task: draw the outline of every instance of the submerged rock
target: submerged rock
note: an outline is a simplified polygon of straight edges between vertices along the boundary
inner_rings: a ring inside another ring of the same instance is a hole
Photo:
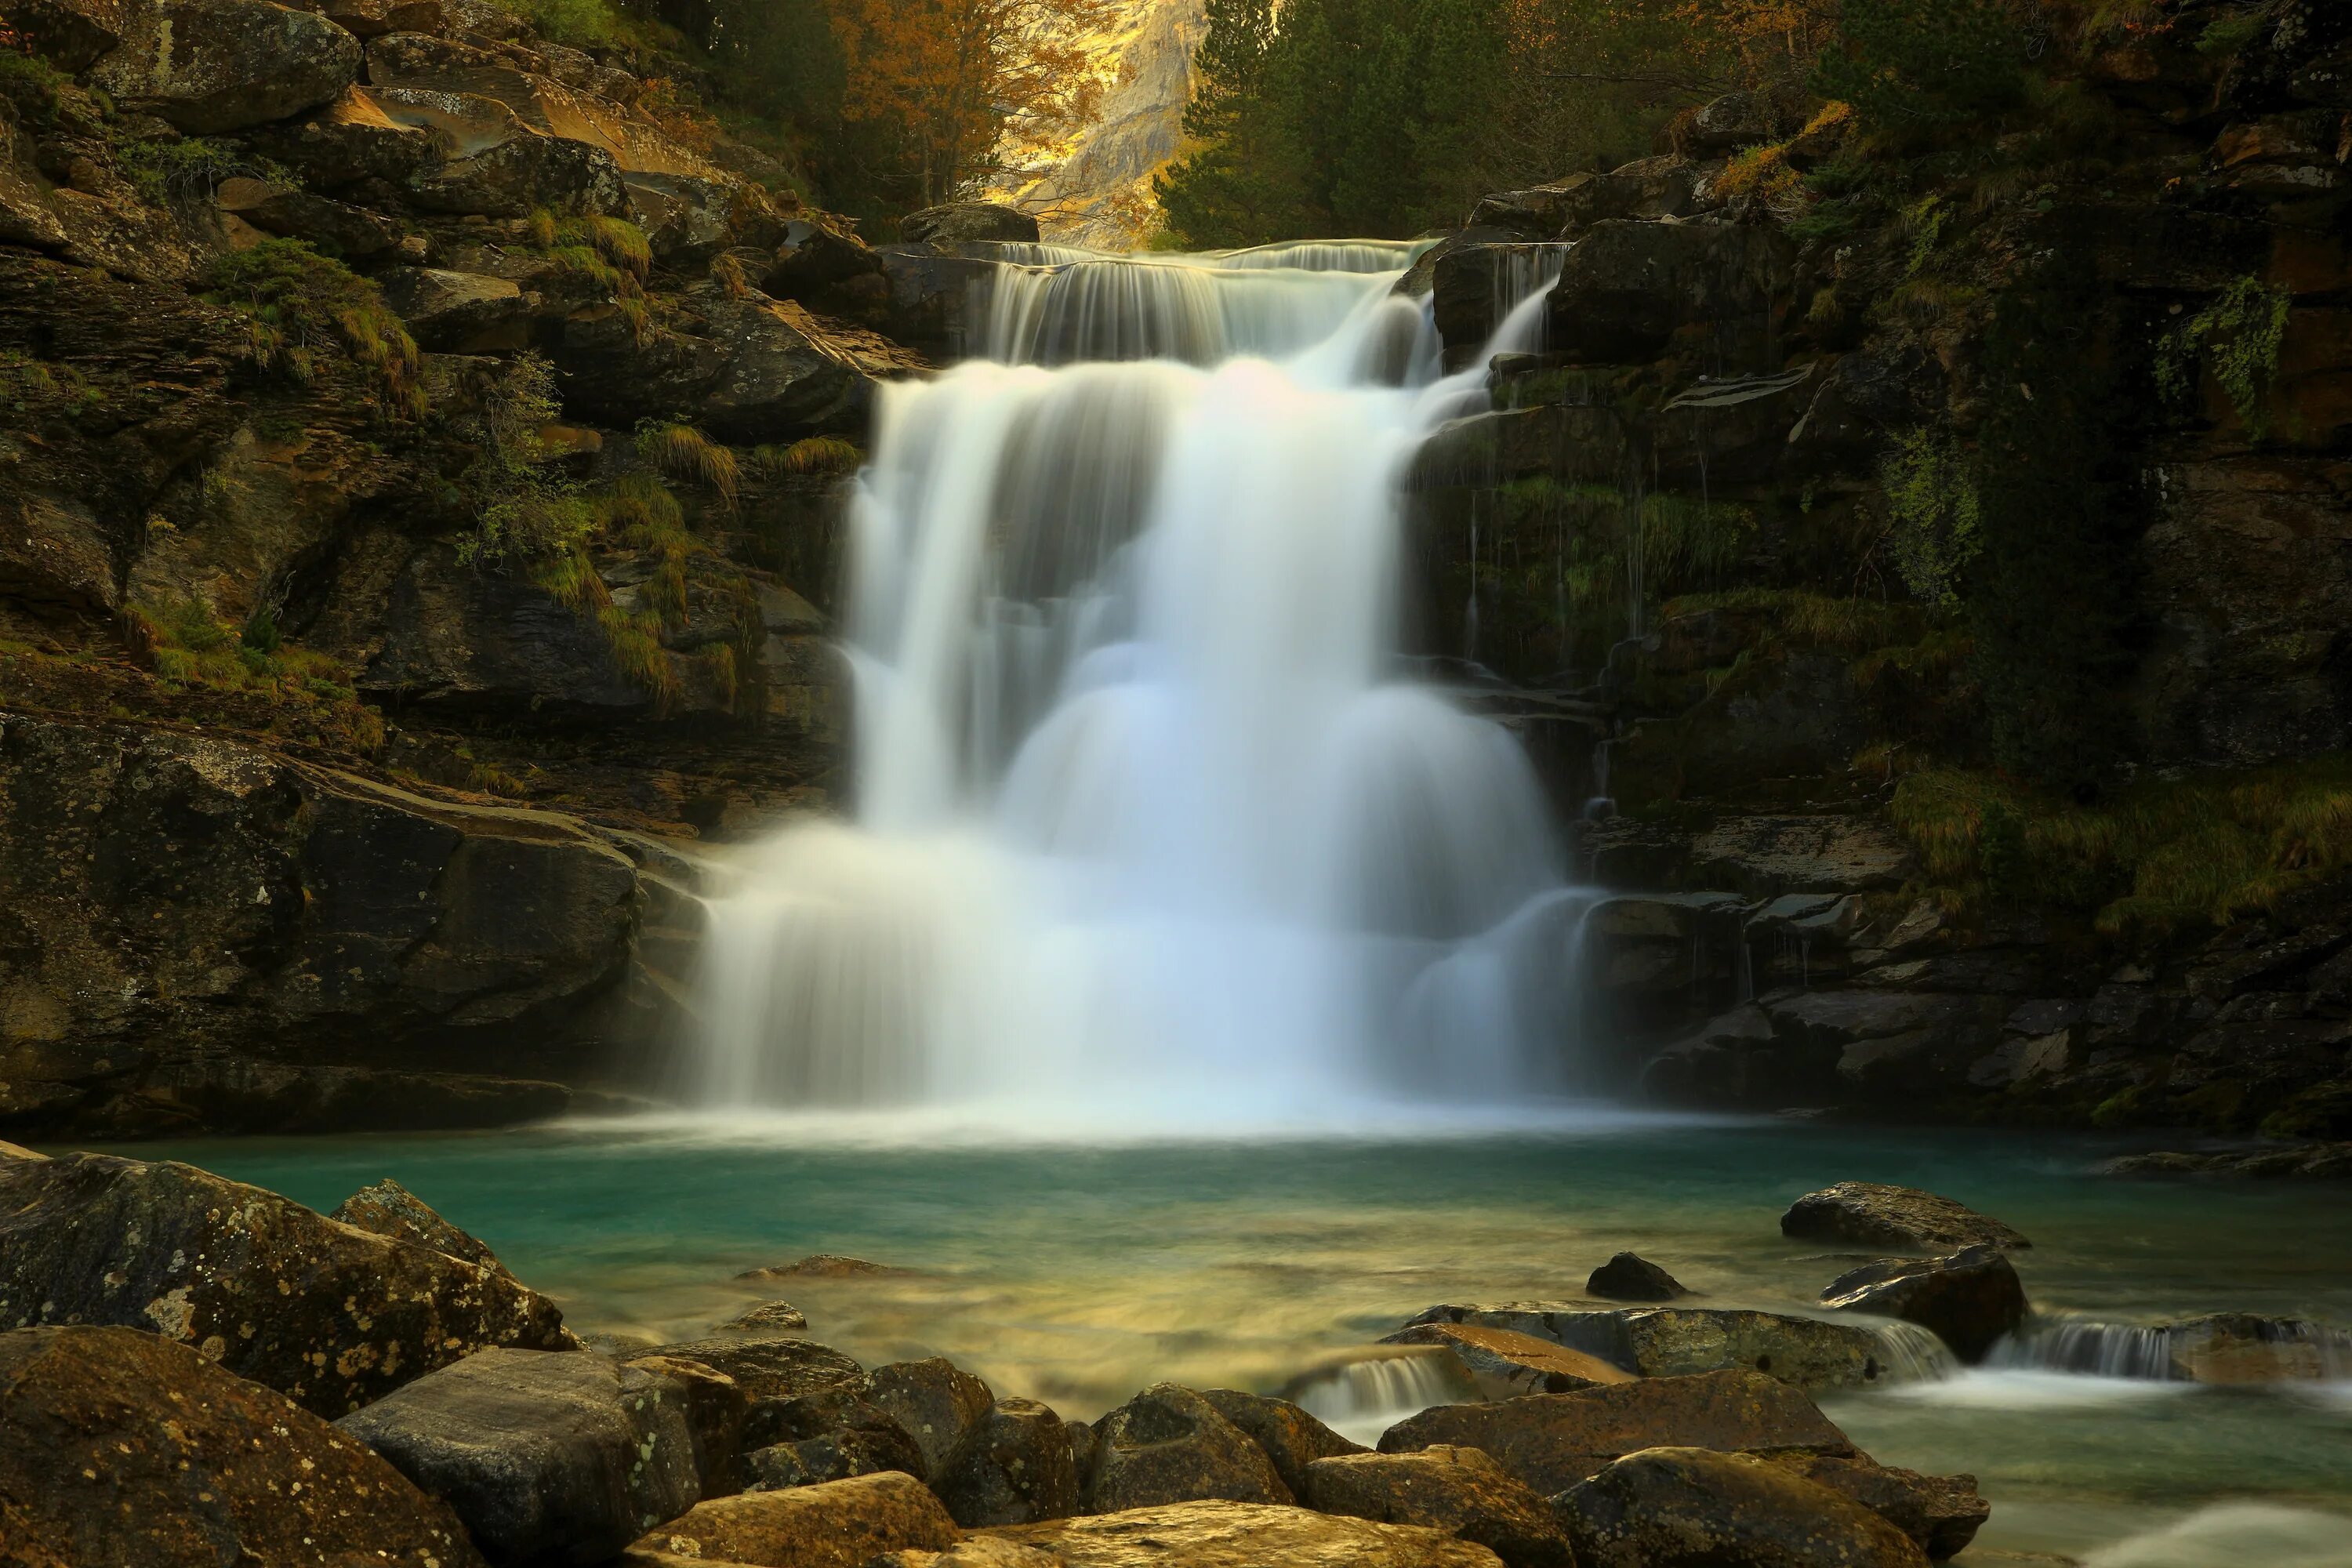
[[[957,1447],[932,1477],[931,1485],[959,1525],[966,1528],[1018,1524],[1066,1517],[1080,1508],[1079,1468],[1070,1429],[1050,1407],[1033,1400],[1002,1399],[967,1430]]]
[[[2253,1384],[2286,1381],[2342,1381],[2352,1377],[2352,1330],[2310,1320],[2232,1312],[2210,1314],[2160,1326],[2179,1372],[2201,1383]]]
[[[1451,1305],[1430,1308],[1415,1320],[1415,1325],[1454,1324],[1510,1331],[1545,1339],[1644,1377],[1675,1376],[1737,1368],[1750,1369],[1810,1390],[1867,1386],[1891,1375],[1892,1348],[1879,1329],[1820,1318],[1736,1309],[1654,1308],[1592,1310],[1563,1304],[1527,1302],[1493,1305]]]
[[[1550,1495],[1583,1480],[1626,1454],[1654,1447],[1687,1447],[1761,1455],[1855,1456],[1853,1445],[1801,1392],[1769,1376],[1745,1372],[1724,1372],[1690,1376],[1661,1377],[1559,1394],[1528,1395],[1496,1403],[1437,1407],[1406,1419],[1381,1436],[1381,1453],[1407,1453],[1443,1444],[1479,1448],[1538,1493]]]
[[[998,1539],[1044,1549],[1066,1568],[1496,1568],[1498,1559],[1486,1548],[1431,1528],[1378,1523],[1297,1508],[1203,1500],[1020,1526],[992,1532]]]
[[[1691,1292],[1663,1268],[1630,1251],[1618,1253],[1589,1276],[1587,1292],[1605,1299],[1639,1301],[1667,1301],[1686,1296]]]
[[[1576,1568],[1572,1550],[1560,1522],[1544,1499],[1516,1479],[1481,1450],[1441,1445],[1410,1454],[1366,1454],[1323,1458],[1308,1466],[1301,1500],[1319,1511],[1391,1523],[1435,1527],[1492,1550],[1507,1568]]]
[[[1980,1362],[1997,1340],[2016,1331],[2027,1316],[2028,1303],[2021,1282],[2006,1254],[1998,1247],[1979,1245],[1939,1258],[1880,1260],[1842,1275],[1822,1292],[1824,1306],[1898,1318],[1931,1330],[1965,1363]]]
[[[745,1271],[736,1276],[737,1279],[754,1282],[793,1279],[844,1279],[911,1275],[915,1271],[850,1257],[820,1254],[812,1255],[783,1264],[768,1266]]]
[[[780,1300],[757,1305],[719,1325],[719,1331],[767,1334],[788,1331],[805,1330],[808,1325],[804,1314],[791,1303]]]
[[[594,1355],[493,1350],[478,1353],[404,1387],[340,1422],[426,1492],[447,1500],[484,1551],[498,1561],[589,1565],[604,1562],[652,1526],[687,1510],[700,1495],[684,1387],[656,1373]]]
[[[279,1394],[225,1372],[194,1351],[152,1333],[115,1327],[56,1327],[0,1333],[0,1558],[32,1568],[177,1568],[191,1563],[388,1563],[404,1568],[479,1568],[482,1560],[446,1506],[422,1492],[383,1458]]]
[[[1264,1451],[1284,1483],[1296,1495],[1300,1493],[1307,1468],[1318,1460],[1334,1457],[1363,1454],[1370,1451],[1338,1433],[1309,1412],[1289,1400],[1225,1389],[1210,1389],[1202,1392],[1201,1396]]]
[[[2030,1247],[2031,1243],[2014,1229],[1946,1197],[1918,1189],[1877,1183],[1844,1182],[1798,1198],[1781,1218],[1782,1234],[1799,1239],[1933,1251],[1985,1245],[2013,1248]]]
[[[1142,1392],[1094,1425],[1095,1454],[1082,1487],[1088,1507],[1096,1512],[1111,1512],[1204,1500],[1288,1504],[1293,1497],[1264,1450],[1196,1391],[1163,1383]]]
[[[1559,1502],[1582,1568],[1925,1568],[1927,1557],[1912,1539],[1869,1510],[1779,1465],[1748,1456],[1668,1446],[1629,1456],[1580,1484]]]
[[[761,1491],[705,1501],[637,1542],[630,1558],[664,1553],[690,1560],[744,1564],[756,1568],[862,1568],[882,1553],[909,1550],[942,1551],[958,1543],[959,1531],[938,1500],[919,1482],[904,1473],[886,1472],[785,1490]]]
[[[1493,1400],[1531,1394],[1570,1392],[1579,1388],[1632,1381],[1638,1374],[1585,1352],[1570,1350],[1550,1340],[1517,1331],[1453,1322],[1424,1322],[1385,1337],[1384,1343],[1443,1346],[1450,1349],[1464,1364],[1483,1394]]]
[[[89,1153],[50,1160],[0,1162],[0,1325],[25,1327],[60,1322],[116,1324],[147,1330],[191,1345],[234,1373],[270,1386],[330,1418],[379,1399],[415,1379],[485,1349],[573,1350],[556,1306],[494,1266],[468,1262],[425,1246],[341,1225],[276,1194],[175,1163],[144,1163]]]

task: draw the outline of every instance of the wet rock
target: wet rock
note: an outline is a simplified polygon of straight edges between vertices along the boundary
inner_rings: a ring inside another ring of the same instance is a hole
[[[1563,251],[1558,246],[1521,244],[1473,244],[1451,247],[1433,265],[1431,306],[1434,323],[1447,349],[1448,364],[1466,367],[1477,349],[1490,338],[1515,300],[1514,279],[1524,289],[1539,281],[1547,266],[1556,265]]]
[[[628,1366],[666,1380],[681,1391],[701,1498],[726,1495],[742,1489],[744,1436],[751,1407],[750,1398],[733,1378],[697,1362],[645,1353],[635,1349],[623,1352]]]
[[[1081,1505],[1078,1466],[1069,1428],[1052,1409],[1034,1400],[1000,1400],[965,1431],[958,1446],[933,1472],[931,1485],[959,1525],[968,1529],[1027,1523],[1076,1514]]]
[[[386,1179],[362,1188],[339,1205],[329,1218],[379,1236],[427,1247],[452,1258],[504,1273],[508,1272],[486,1245],[454,1225],[395,1181]]]
[[[863,319],[875,295],[887,309],[889,289],[881,258],[857,237],[808,219],[795,219],[785,226],[784,235],[761,280],[761,291],[779,300],[795,300],[815,310]]]
[[[959,357],[980,347],[977,331],[986,320],[986,304],[998,272],[998,264],[974,254],[959,254],[924,247],[884,247],[877,250],[889,289],[889,329],[893,336],[938,358]]]
[[[2181,1373],[2204,1384],[2260,1384],[2287,1381],[2342,1381],[2352,1376],[2352,1331],[2309,1320],[2228,1311],[2179,1321],[2160,1326],[2169,1346],[2172,1363]]]
[[[1595,1311],[1579,1307],[1534,1302],[1483,1306],[1444,1306],[1428,1309],[1415,1323],[1448,1322],[1513,1331],[1548,1339],[1644,1377],[1675,1376],[1731,1369],[1750,1369],[1809,1390],[1865,1386],[1888,1374],[1885,1343],[1874,1330],[1833,1320],[1736,1309],[1654,1308]]]
[[[1067,1519],[992,1531],[996,1538],[1045,1550],[1067,1568],[1495,1568],[1498,1561],[1488,1549],[1424,1527],[1383,1524],[1297,1508],[1205,1500]]]
[[[1041,235],[1036,218],[1003,205],[977,202],[959,202],[921,209],[900,219],[900,238],[908,244],[952,245],[980,242],[1037,243]]]
[[[1081,1487],[1090,1510],[1105,1513],[1203,1500],[1288,1504],[1293,1498],[1265,1452],[1197,1392],[1164,1383],[1146,1390],[1094,1424],[1095,1454]]]
[[[1447,1322],[1419,1324],[1386,1337],[1382,1342],[1444,1346],[1461,1360],[1486,1398],[1497,1400],[1530,1394],[1560,1394],[1585,1387],[1631,1382],[1637,1374],[1596,1356],[1519,1331]]]
[[[495,1346],[567,1350],[572,1343],[555,1306],[501,1271],[330,1221],[278,1195],[180,1164],[77,1153],[46,1161],[0,1161],[0,1326],[70,1322],[137,1327],[193,1346],[233,1373],[279,1390],[310,1410],[331,1417],[380,1398],[436,1368]]]
[[[930,1470],[935,1471],[972,1426],[987,1415],[993,1403],[993,1394],[982,1380],[940,1357],[920,1361],[890,1363],[872,1369],[866,1375],[863,1392],[866,1400],[893,1417],[917,1442]]]
[[[1845,1182],[1800,1197],[1781,1217],[1782,1235],[1805,1240],[1932,1251],[1984,1245],[2015,1249],[2032,1246],[2020,1233],[1953,1200],[1918,1189],[1878,1183]]]
[[[1964,1363],[1980,1362],[1995,1342],[2021,1326],[2029,1310],[2023,1289],[2004,1250],[1985,1244],[1931,1259],[1883,1259],[1839,1276],[1822,1294],[1824,1306],[1897,1318],[1933,1331]]]
[[[920,1482],[903,1473],[886,1472],[788,1489],[750,1492],[704,1502],[637,1541],[632,1553],[666,1553],[692,1560],[744,1564],[756,1568],[862,1568],[881,1553],[909,1550],[942,1551],[957,1543],[959,1531],[940,1503]]]
[[[1704,326],[1727,340],[1722,345],[1734,361],[1760,356],[1773,321],[1788,307],[1793,275],[1789,244],[1775,229],[1744,225],[1604,221],[1591,225],[1568,256],[1550,303],[1549,347],[1579,363],[1636,363],[1654,359],[1685,327]]]
[[[482,1560],[446,1506],[420,1491],[382,1458],[283,1395],[225,1372],[190,1347],[128,1328],[58,1327],[0,1333],[0,1557],[35,1568],[176,1568],[188,1563],[393,1563],[404,1568],[478,1568]]]
[[[864,1377],[864,1368],[851,1358],[827,1346],[803,1338],[773,1335],[718,1337],[663,1345],[646,1352],[699,1363],[734,1379],[752,1400],[786,1399],[858,1383]]]
[[[806,1329],[808,1325],[804,1313],[789,1302],[779,1300],[754,1306],[720,1325],[719,1331],[769,1334]]]
[[[1626,1454],[1656,1447],[1689,1447],[1773,1457],[1789,1455],[1853,1457],[1857,1450],[1803,1393],[1769,1376],[1746,1372],[1721,1372],[1696,1375],[1651,1378],[1565,1394],[1528,1395],[1496,1403],[1436,1407],[1402,1421],[1381,1436],[1381,1453],[1407,1453],[1440,1444],[1480,1448],[1536,1491],[1548,1496],[1575,1485]]]
[[[1691,851],[1694,872],[1727,882],[1753,897],[1772,898],[1797,893],[1838,894],[1892,889],[1900,886],[1913,864],[1909,847],[1885,825],[1868,817],[1824,815],[1723,817],[1694,842]]]
[[[1364,1447],[1343,1436],[1299,1405],[1288,1400],[1225,1389],[1202,1390],[1202,1397],[1264,1451],[1286,1486],[1298,1496],[1307,1467],[1318,1459],[1369,1452]]]
[[[286,118],[328,102],[358,78],[362,51],[353,36],[313,12],[253,0],[132,0],[122,7],[121,43],[90,68],[89,79],[122,110],[155,113],[189,135],[216,135]]]
[[[993,1537],[981,1536],[963,1541],[941,1552],[909,1551],[887,1553],[873,1560],[866,1568],[1062,1568],[1062,1559],[1042,1550]]]
[[[1909,1536],[1934,1561],[1943,1561],[1964,1551],[1990,1515],[1990,1506],[1977,1490],[1974,1476],[1931,1476],[1910,1470],[1883,1467],[1867,1458],[1811,1458],[1780,1461],[1811,1481],[1865,1507]]]
[[[1559,238],[1567,222],[1566,202],[1570,193],[1597,177],[1588,173],[1529,188],[1489,194],[1480,198],[1471,212],[1468,227],[1498,229],[1525,241],[1552,241]]]
[[[1386,1522],[1441,1529],[1493,1551],[1507,1568],[1576,1568],[1565,1531],[1545,1500],[1516,1479],[1481,1450],[1439,1445],[1410,1454],[1369,1454],[1322,1458],[1308,1466],[1301,1500],[1319,1511]]]
[[[798,1279],[835,1279],[911,1276],[915,1271],[849,1257],[820,1254],[813,1255],[784,1264],[768,1266],[745,1271],[735,1277],[743,1281],[766,1281]]]
[[[2161,1152],[2122,1157],[2104,1163],[2098,1169],[2105,1174],[2142,1177],[2197,1175],[2244,1179],[2308,1178],[2335,1180],[2352,1176],[2352,1142],[2334,1142],[2259,1151],[2218,1152]]]
[[[388,306],[402,318],[421,347],[436,352],[474,353],[520,349],[526,342],[530,307],[518,285],[506,279],[446,269],[404,266],[386,268],[375,276]]]
[[[700,1496],[684,1388],[659,1374],[593,1354],[493,1350],[482,1352],[416,1381],[341,1420],[341,1427],[375,1449],[425,1492],[446,1500],[487,1554],[498,1561],[588,1565],[602,1563],[652,1526],[686,1511]]]
[[[726,363],[698,405],[700,423],[722,440],[758,442],[820,433],[859,434],[865,428],[877,380],[911,373],[922,364],[920,359],[877,336],[840,323],[821,322],[796,302],[730,299],[713,289],[694,296],[712,337],[727,349]]]
[[[1786,1468],[1759,1458],[1684,1447],[1663,1447],[1619,1460],[1575,1488],[1559,1503],[1580,1563],[1588,1568],[1815,1568],[1832,1563],[1862,1568],[1923,1568],[1927,1558],[1909,1537],[1869,1510]]]
[[[1591,1272],[1587,1284],[1588,1294],[1612,1300],[1645,1301],[1665,1301],[1689,1295],[1688,1290],[1663,1268],[1632,1252],[1620,1252]]]

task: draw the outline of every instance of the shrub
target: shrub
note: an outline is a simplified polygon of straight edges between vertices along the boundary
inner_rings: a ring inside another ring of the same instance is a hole
[[[2027,39],[2000,0],[1847,0],[1839,16],[1834,41],[1815,67],[1811,86],[1823,98],[1845,101],[1865,128],[1914,137],[1951,131],[2014,104],[2022,92]]]
[[[321,355],[340,344],[374,384],[383,404],[397,415],[420,418],[425,411],[420,355],[414,341],[372,284],[302,241],[274,237],[214,260],[201,279],[205,299],[242,311],[250,321],[255,357],[305,385],[316,379]]]
[[[2210,306],[2158,340],[2154,369],[2159,392],[2176,405],[2188,404],[2194,393],[2194,372],[2200,360],[2210,363],[2220,384],[2253,439],[2262,440],[2268,434],[2264,398],[2274,377],[2290,313],[2291,296],[2286,289],[2271,287],[2250,276],[2234,281]]]
[[[475,458],[459,480],[477,506],[476,530],[457,545],[460,562],[483,565],[573,554],[596,531],[599,519],[578,494],[578,487],[562,477],[541,432],[561,416],[551,368],[543,357],[527,353],[509,362],[482,402]]]
[[[288,185],[299,183],[291,173],[269,160],[253,155],[233,142],[213,138],[187,137],[173,141],[131,139],[115,142],[115,158],[122,174],[145,199],[153,204],[208,200],[223,182],[240,175]]]
[[[1895,449],[1882,463],[1879,475],[1890,515],[1888,542],[1898,574],[1914,595],[1931,607],[1947,608],[1958,604],[1963,574],[1982,550],[1981,506],[1971,459],[1949,431],[1916,430],[1898,437]]]

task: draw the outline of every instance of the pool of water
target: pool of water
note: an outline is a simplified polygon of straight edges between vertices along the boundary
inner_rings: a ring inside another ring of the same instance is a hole
[[[1433,1302],[1579,1298],[1588,1271],[1619,1248],[1637,1248],[1714,1304],[1802,1305],[1854,1258],[1781,1237],[1777,1217],[1797,1194],[1843,1178],[1897,1182],[1939,1190],[2011,1223],[2035,1243],[2016,1260],[2036,1306],[2126,1321],[2234,1309],[2352,1321],[2352,1191],[2337,1186],[2120,1183],[2090,1173],[2116,1146],[2093,1139],[1833,1128],[1799,1122],[1709,1123],[1603,1116],[1507,1130],[1364,1139],[1257,1134],[1246,1140],[1003,1142],[925,1126],[601,1124],[493,1134],[186,1142],[121,1150],[141,1158],[180,1158],[328,1209],[363,1183],[393,1176],[492,1247],[520,1276],[556,1298],[581,1331],[679,1338],[782,1294],[806,1311],[813,1334],[869,1362],[943,1353],[1012,1393],[1090,1416],[1158,1379],[1270,1389],[1336,1351],[1370,1342]],[[2213,1390],[2006,1372],[1830,1401],[1831,1413],[1882,1462],[1977,1474],[1996,1514],[1968,1563],[2057,1552],[2115,1568],[2200,1564],[2352,1565],[2352,1393],[2337,1385]],[[750,1287],[736,1274],[816,1252],[856,1255],[908,1273]]]

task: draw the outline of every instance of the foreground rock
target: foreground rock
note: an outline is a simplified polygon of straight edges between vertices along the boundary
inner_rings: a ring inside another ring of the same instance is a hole
[[[1164,1383],[1147,1389],[1093,1425],[1094,1454],[1082,1488],[1088,1508],[1100,1514],[1150,1508],[1164,1504],[1211,1500],[1267,1504],[1289,1504],[1294,1499],[1265,1451],[1197,1392]]]
[[[1304,1510],[1220,1500],[1201,1500],[1076,1518],[992,1531],[996,1538],[1045,1550],[1067,1568],[1495,1568],[1499,1561],[1489,1550],[1438,1530],[1372,1522]]]
[[[1450,1350],[1464,1364],[1481,1391],[1488,1399],[1505,1399],[1528,1394],[1570,1392],[1579,1388],[1632,1381],[1637,1374],[1593,1355],[1519,1331],[1452,1322],[1429,1322],[1416,1325],[1385,1337],[1383,1343],[1442,1346]]]
[[[1811,1390],[1868,1386],[1888,1374],[1887,1347],[1878,1332],[1862,1325],[1800,1316],[1731,1309],[1662,1308],[1593,1311],[1568,1304],[1524,1303],[1433,1306],[1408,1327],[1450,1324],[1513,1331],[1549,1341],[1643,1377],[1663,1377],[1745,1368]]]
[[[1801,1392],[1769,1376],[1742,1371],[1652,1379],[1560,1394],[1528,1395],[1496,1403],[1435,1407],[1396,1425],[1381,1437],[1381,1453],[1408,1453],[1444,1444],[1482,1449],[1524,1484],[1547,1497],[1577,1484],[1629,1453],[1657,1447],[1696,1447],[1762,1456],[1854,1457],[1853,1444]]]
[[[1800,1197],[1781,1217],[1782,1234],[1800,1239],[1925,1251],[1942,1251],[1981,1245],[2012,1248],[2029,1247],[2032,1244],[2014,1229],[1944,1196],[1917,1189],[1883,1184],[1847,1182]]]
[[[396,1182],[387,1179],[359,1190],[331,1213],[329,1218],[367,1232],[428,1247],[447,1256],[502,1273],[508,1272],[487,1246],[451,1223]]]
[[[1583,1568],[1925,1568],[1927,1559],[1917,1544],[1878,1515],[1781,1466],[1750,1457],[1689,1447],[1657,1447],[1622,1458],[1559,1500],[1562,1514]]]
[[[431,1247],[342,1226],[276,1194],[181,1164],[78,1153],[47,1161],[0,1160],[0,1325],[25,1327],[54,1322],[123,1325],[192,1345],[232,1373],[279,1390],[310,1411],[331,1417],[376,1401],[415,1379],[486,1349],[572,1350],[575,1345],[554,1305],[499,1269],[464,1261]]]
[[[755,1492],[706,1501],[638,1541],[630,1557],[665,1553],[691,1560],[746,1564],[755,1568],[862,1568],[880,1554],[911,1550],[942,1551],[956,1544],[960,1532],[938,1500],[914,1478],[895,1471],[784,1490]]]
[[[1034,1400],[1000,1400],[964,1433],[963,1437],[931,1477],[931,1485],[958,1524],[968,1529],[1026,1523],[1066,1517],[1078,1511],[1081,1500],[1078,1469],[1071,1430],[1052,1409]]]
[[[192,1563],[391,1563],[404,1568],[478,1568],[482,1561],[447,1507],[422,1493],[383,1458],[279,1394],[226,1373],[194,1351],[151,1333],[113,1327],[68,1327],[0,1332],[0,1560],[34,1567],[178,1568]]]
[[[859,1384],[834,1384],[793,1397],[755,1399],[745,1420],[743,1468],[748,1489],[782,1489],[897,1469],[928,1482],[933,1470],[922,1448],[897,1418],[863,1396]]]
[[[685,1512],[699,1497],[698,1475],[683,1386],[655,1373],[592,1354],[492,1350],[442,1369],[342,1419],[342,1427],[372,1447],[425,1491],[447,1501],[488,1555],[499,1562],[593,1564],[608,1559],[653,1526]]]
[[[1811,1481],[1862,1505],[1905,1532],[1933,1560],[1941,1561],[1964,1551],[1990,1515],[1990,1506],[1978,1491],[1973,1475],[1934,1476],[1906,1469],[1882,1467],[1865,1458],[1819,1457],[1779,1460]]]
[[[1606,1299],[1636,1301],[1667,1301],[1687,1296],[1690,1292],[1664,1269],[1632,1252],[1620,1252],[1591,1274],[1587,1285],[1588,1293]]]
[[[1548,1503],[1480,1450],[1440,1445],[1413,1453],[1343,1456],[1316,1461],[1307,1468],[1301,1500],[1319,1511],[1393,1523],[1438,1528],[1493,1551],[1507,1568],[1575,1568],[1574,1555],[1559,1520]]]
[[[2021,1282],[2006,1254],[1997,1247],[1979,1245],[1939,1258],[1880,1260],[1840,1276],[1822,1293],[1824,1306],[1898,1318],[1931,1330],[1966,1363],[1980,1362],[1999,1339],[2016,1331],[2026,1318],[2028,1303]]]
[[[1338,1433],[1307,1411],[1289,1400],[1225,1389],[1213,1389],[1202,1392],[1202,1398],[1260,1447],[1293,1495],[1299,1495],[1309,1466],[1322,1458],[1370,1452]]]
[[[866,1370],[850,1357],[814,1341],[782,1335],[716,1337],[655,1347],[642,1353],[692,1361],[731,1377],[751,1400],[784,1399],[860,1382]]]
[[[890,1363],[874,1369],[866,1374],[864,1398],[896,1420],[920,1447],[928,1474],[936,1474],[971,1430],[989,1415],[995,1398],[985,1382],[940,1357],[919,1361]]]

